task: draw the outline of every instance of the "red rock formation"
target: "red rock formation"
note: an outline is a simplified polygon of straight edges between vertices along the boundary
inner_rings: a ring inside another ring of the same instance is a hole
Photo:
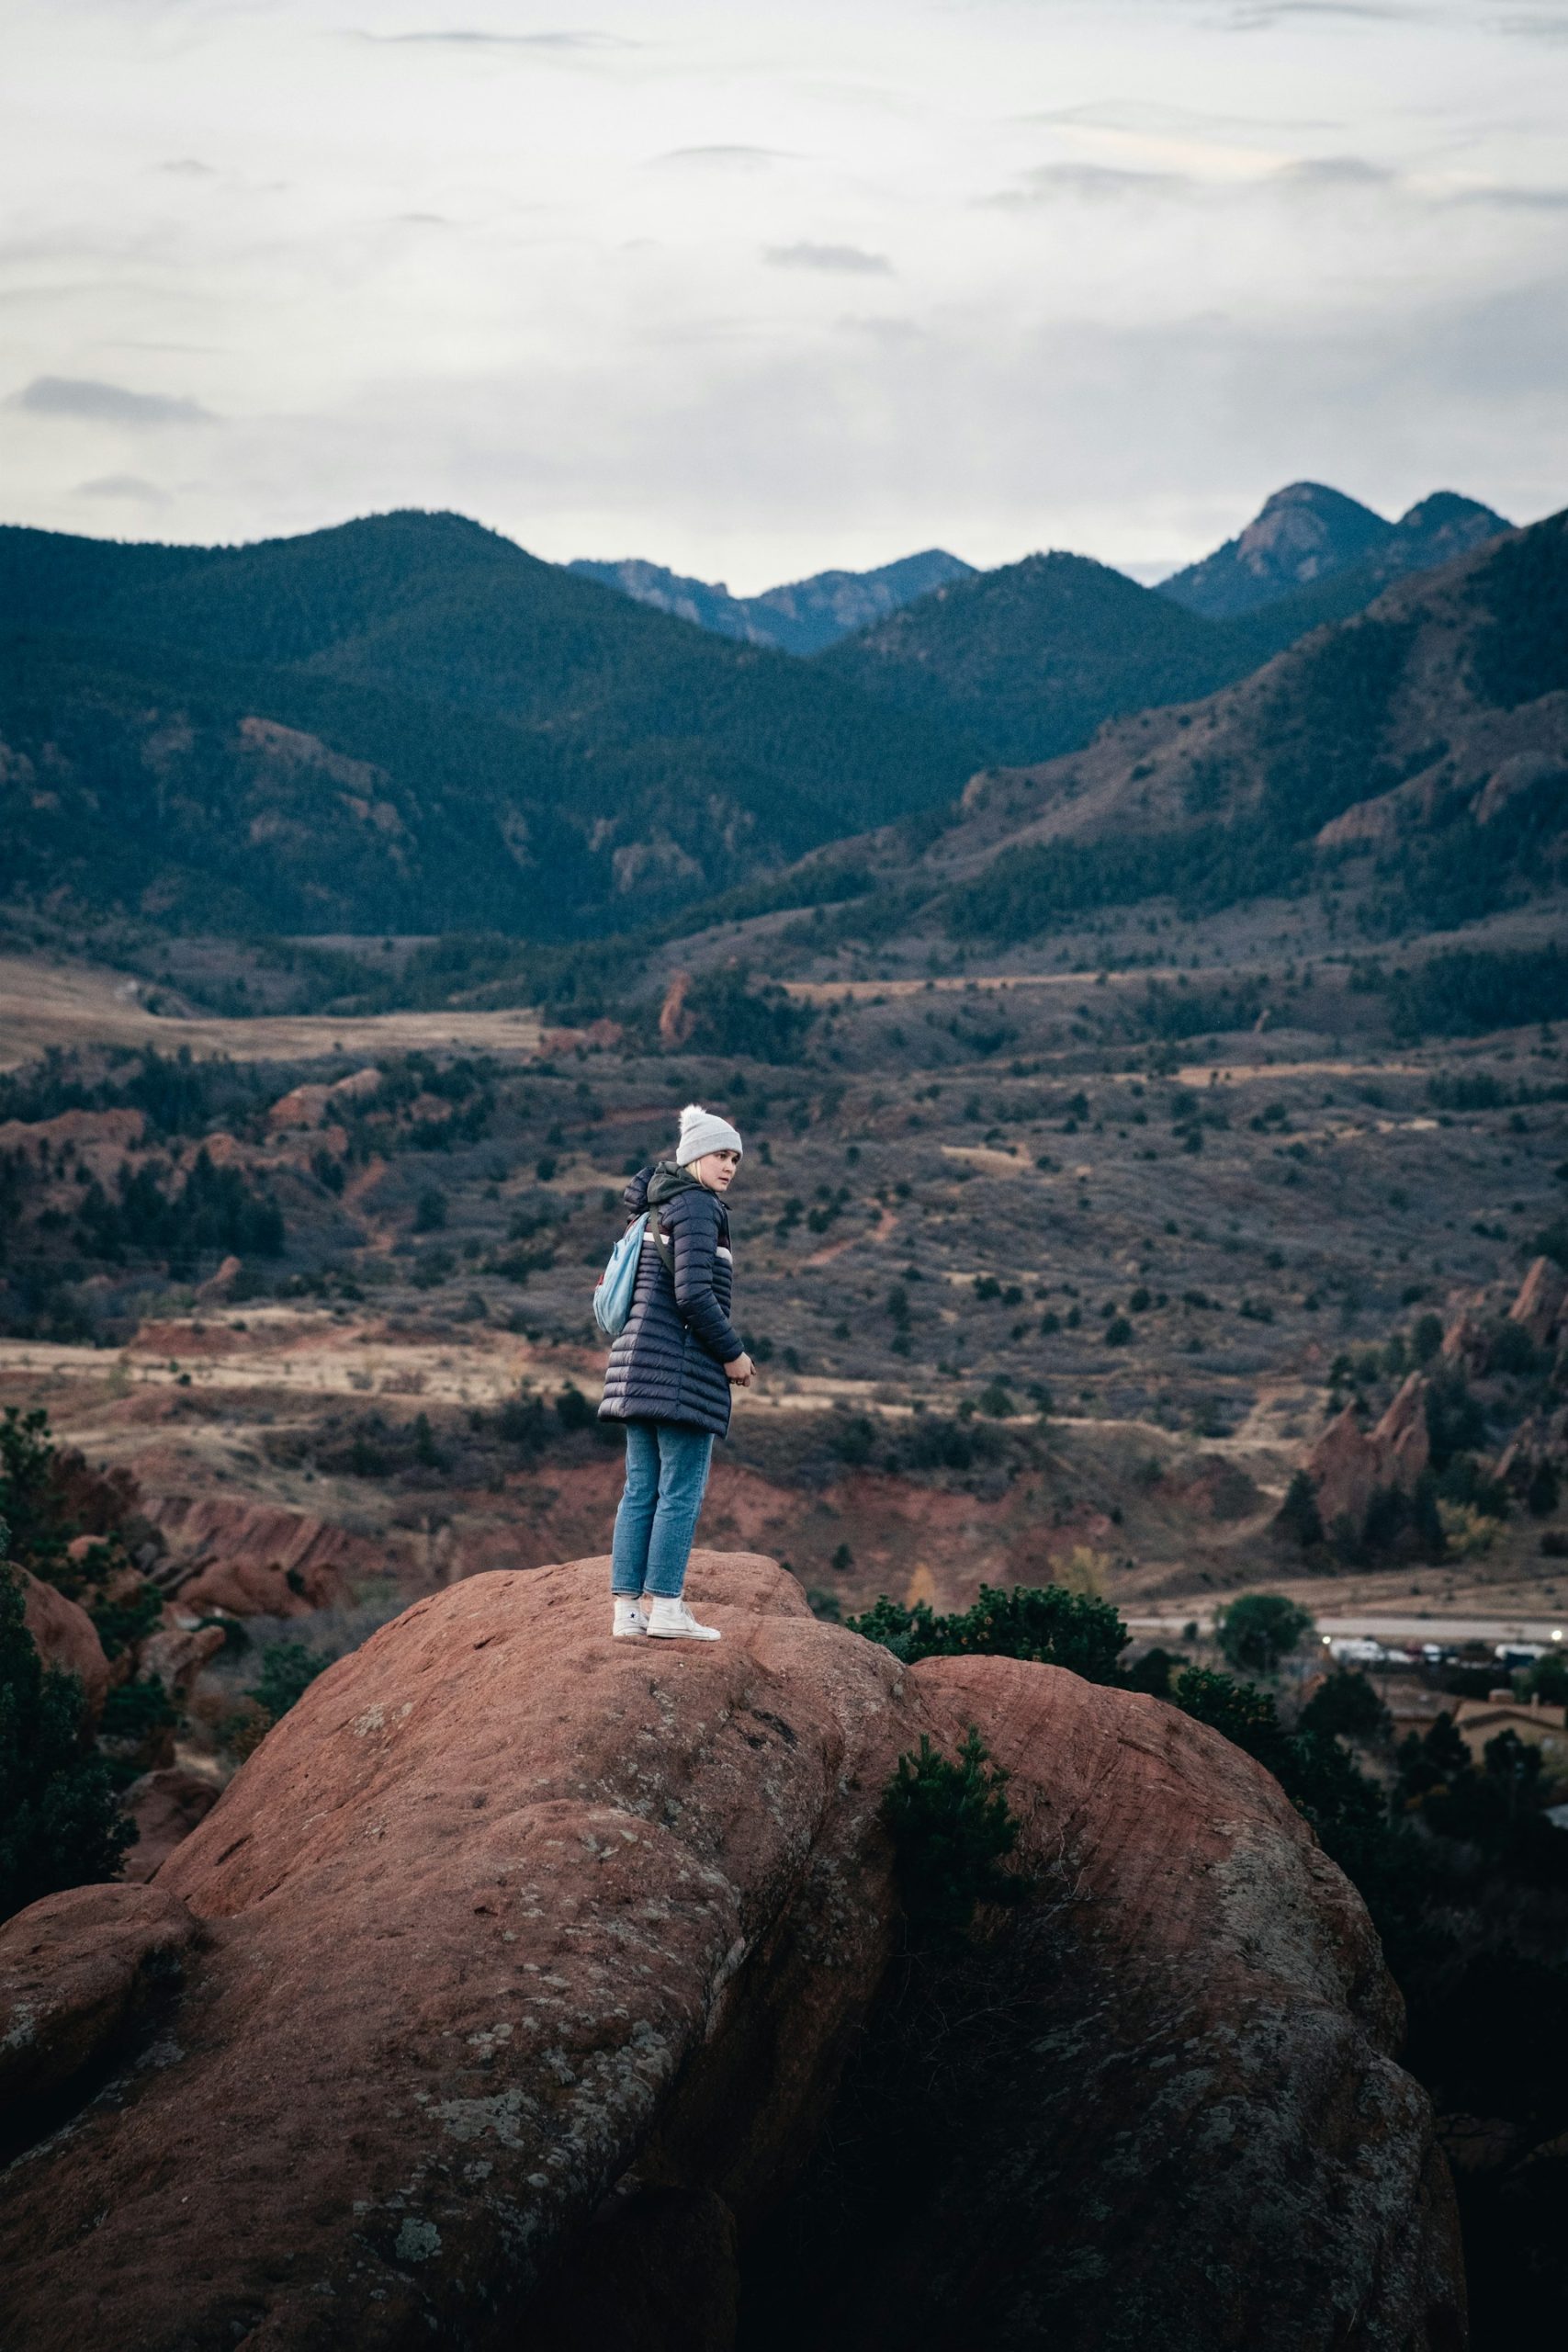
[[[1304,1464],[1316,1488],[1319,1513],[1326,1529],[1343,1515],[1359,1530],[1374,1492],[1393,1487],[1411,1494],[1428,1462],[1429,1445],[1425,1415],[1427,1383],[1419,1373],[1409,1374],[1376,1425],[1370,1431],[1362,1427],[1353,1407],[1347,1407],[1322,1433]]]
[[[678,1047],[687,1041],[694,1024],[693,1016],[687,1008],[687,998],[693,983],[693,974],[683,969],[677,971],[671,978],[661,1004],[658,1025],[660,1044],[667,1048]]]
[[[148,1498],[144,1510],[176,1558],[188,1560],[189,1573],[178,1585],[180,1601],[189,1609],[223,1609],[237,1614],[301,1615],[343,1600],[350,1577],[380,1572],[386,1565],[383,1554],[368,1541],[313,1517],[276,1507],[226,1498],[172,1496]],[[160,1580],[169,1586],[174,1578],[165,1571]]]
[[[24,1623],[45,1664],[64,1668],[82,1679],[85,1711],[95,1723],[100,1715],[110,1682],[110,1668],[96,1630],[85,1611],[50,1584],[17,1568],[24,1597]]]
[[[138,1646],[137,1679],[142,1680],[160,1679],[166,1690],[182,1698],[187,1696],[203,1666],[225,1645],[225,1635],[220,1626],[201,1625],[165,1606],[162,1622]]]
[[[1488,1369],[1492,1348],[1492,1333],[1486,1323],[1475,1313],[1464,1309],[1456,1317],[1444,1332],[1441,1353],[1445,1362],[1461,1366],[1466,1372],[1482,1377]]]
[[[73,1889],[45,1898],[0,1928],[0,2106],[38,2098],[69,2082],[102,2052],[161,1978],[167,1981],[199,1934],[197,1924],[180,1897],[165,1891],[120,1884]],[[103,2340],[97,2328],[89,2325],[87,2340]]]
[[[580,1046],[591,1051],[610,1051],[618,1048],[624,1039],[625,1033],[623,1025],[607,1018],[600,1018],[581,1028],[555,1028],[542,1031],[540,1040],[540,1050],[547,1055],[572,1051]]]
[[[1561,1334],[1568,1304],[1568,1278],[1551,1260],[1539,1256],[1529,1266],[1519,1291],[1509,1310],[1508,1320],[1522,1326],[1537,1347],[1549,1348]]]
[[[526,2343],[543,2352],[592,2340],[717,2352],[733,2342],[732,2227],[745,2247],[807,2159],[896,1943],[891,1857],[877,1807],[896,1758],[928,1730],[949,1748],[974,1722],[1010,1771],[1027,1864],[1055,1894],[1006,1946],[1042,1995],[1088,1988],[1082,2016],[1012,2067],[983,2212],[951,2182],[962,2227],[915,2247],[919,2312],[868,2345],[1048,2340],[1072,2352],[1119,2342],[1298,2351],[1459,2352],[1463,2326],[1450,2193],[1425,2098],[1392,2061],[1400,2007],[1361,1905],[1267,1775],[1236,1749],[1161,1703],[999,1658],[929,1661],[916,1668],[808,1613],[798,1586],[767,1560],[696,1555],[692,1592],[727,1638],[676,1654],[607,1638],[604,1562],[475,1578],[421,1601],[311,1685],[148,1889],[103,1889],[35,1906],[0,1931],[0,1992],[73,2009],[74,1953],[57,1906],[81,1900],[123,1984],[155,1925],[141,1905],[162,1895],[170,1934],[188,1906],[210,1939],[164,2027],[155,2067],[125,2059],[107,2093],[0,2181],[0,2257],[12,2312],[6,2352],[77,2352],[112,2308],[119,2342],[145,2352],[243,2338],[257,2352]],[[688,2282],[688,2325],[651,2306]],[[879,2309],[908,2298],[909,2273],[893,2272]],[[79,2031],[53,2076],[82,2064]]]
[[[137,1825],[138,1839],[127,1855],[124,1874],[129,1882],[144,1883],[150,1880],[176,1847],[210,1811],[220,1792],[216,1782],[177,1764],[142,1774],[125,1792],[123,1804]]]
[[[39,1123],[0,1122],[0,1150],[37,1152],[41,1146],[55,1153],[64,1144],[74,1145],[78,1162],[83,1162],[102,1180],[142,1139],[145,1125],[143,1114],[131,1108],[96,1112],[73,1109]]]
[[[242,1271],[242,1261],[238,1256],[226,1255],[211,1276],[197,1287],[196,1295],[198,1302],[209,1304],[220,1302],[228,1299]]]

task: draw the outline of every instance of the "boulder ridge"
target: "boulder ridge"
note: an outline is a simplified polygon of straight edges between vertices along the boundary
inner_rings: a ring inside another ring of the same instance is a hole
[[[765,2258],[778,2214],[811,2183],[905,1960],[882,1794],[898,1757],[927,1734],[950,1753],[973,1724],[1006,1770],[1034,1897],[998,1937],[1026,2032],[998,2049],[989,2137],[857,2263],[854,2292],[825,2295],[816,2342],[932,2350],[963,2342],[1193,2352],[1459,2352],[1464,2309],[1450,2192],[1424,2094],[1395,2063],[1402,2009],[1362,1905],[1265,1771],[1215,1734],[1153,1698],[1092,1686],[1057,1668],[980,1657],[905,1666],[886,1650],[813,1618],[795,1579],[765,1558],[696,1554],[689,1589],[725,1639],[703,1648],[611,1641],[604,1561],[478,1576],[421,1600],[314,1682],[151,1884],[51,1896],[0,1929],[0,2049],[25,2052],[17,2155],[0,2177],[6,2352],[75,2352],[113,2312],[117,2352],[493,2352],[602,2343],[685,2352],[771,2343]]]

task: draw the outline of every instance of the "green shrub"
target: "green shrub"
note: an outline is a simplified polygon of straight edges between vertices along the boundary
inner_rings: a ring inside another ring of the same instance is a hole
[[[1392,1715],[1365,1674],[1341,1669],[1333,1673],[1322,1683],[1303,1710],[1299,1721],[1300,1730],[1355,1739],[1380,1740],[1392,1731]]]
[[[782,987],[764,981],[755,981],[747,970],[736,967],[700,974],[686,994],[685,1008],[693,1022],[692,1043],[696,1049],[780,1065],[796,1062],[818,1016],[811,1007],[795,1002]]]
[[[940,1942],[965,1937],[979,1904],[1016,1904],[1023,1891],[1021,1880],[998,1867],[1018,1843],[1019,1826],[1004,1794],[1009,1775],[991,1761],[976,1727],[971,1726],[953,1761],[942,1756],[922,1734],[919,1753],[900,1755],[896,1774],[884,1795],[882,1812],[894,1841],[901,1898],[913,1935]]]
[[[1310,1613],[1282,1595],[1266,1594],[1243,1595],[1219,1613],[1217,1629],[1220,1650],[1232,1666],[1272,1674],[1281,1657],[1296,1648],[1314,1625]]]
[[[1323,1543],[1325,1532],[1318,1506],[1315,1485],[1305,1469],[1298,1468],[1292,1476],[1275,1522],[1281,1533],[1292,1539],[1304,1551]]]
[[[0,1555],[13,1559],[47,1581],[55,1582],[64,1560],[67,1542],[75,1530],[65,1519],[55,1480],[56,1447],[50,1435],[47,1413],[40,1408],[26,1413],[8,1406],[0,1416],[0,1517],[8,1531],[9,1551]]]
[[[4,1529],[0,1527],[0,1920],[60,1889],[116,1878],[137,1830],[119,1811],[105,1760],[83,1743],[83,1685],[77,1677],[43,1664],[25,1625],[21,1582],[6,1562]]]
[[[1131,1665],[1125,1671],[1126,1688],[1166,1700],[1170,1699],[1173,1673],[1186,1662],[1181,1654],[1170,1652],[1159,1645],[1155,1645]]]
[[[1525,1684],[1527,1694],[1539,1696],[1544,1704],[1568,1705],[1568,1657],[1560,1651],[1552,1651],[1540,1657],[1529,1671]]]
[[[278,1721],[298,1701],[331,1661],[297,1642],[282,1641],[269,1645],[263,1656],[258,1681],[245,1693],[274,1724]]]
[[[882,1596],[865,1614],[850,1621],[852,1629],[886,1646],[909,1662],[931,1656],[999,1655],[1060,1666],[1096,1682],[1118,1680],[1118,1660],[1130,1637],[1114,1608],[1106,1601],[1055,1587],[1015,1587],[1010,1593],[983,1584],[970,1611],[939,1617],[924,1602],[908,1609]]]
[[[569,1383],[558,1395],[555,1400],[555,1408],[562,1428],[569,1431],[594,1428],[598,1418],[596,1406],[573,1385]]]

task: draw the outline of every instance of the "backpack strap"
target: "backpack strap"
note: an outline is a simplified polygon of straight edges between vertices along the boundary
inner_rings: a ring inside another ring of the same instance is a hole
[[[647,1234],[653,1241],[673,1281],[675,1270],[673,1242],[664,1229],[658,1208],[650,1208],[648,1212]]]

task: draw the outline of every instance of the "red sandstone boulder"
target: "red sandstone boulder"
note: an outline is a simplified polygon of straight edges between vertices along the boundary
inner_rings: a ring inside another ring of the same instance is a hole
[[[171,1982],[199,1931],[185,1904],[171,1892],[138,1886],[103,1885],[69,1890],[43,1899],[0,1927],[0,2107],[54,2092],[90,2064],[162,1983]]]
[[[17,1568],[24,1597],[24,1623],[46,1666],[60,1667],[81,1678],[85,1710],[95,1723],[100,1715],[110,1682],[110,1668],[93,1621],[79,1604],[59,1592],[53,1586]]]
[[[1400,2009],[1363,1908],[1268,1776],[1237,1750],[1156,1700],[1094,1688],[1059,1670],[988,1658],[900,1665],[888,1652],[812,1619],[795,1580],[763,1559],[696,1555],[692,1594],[726,1635],[711,1649],[610,1640],[604,1562],[472,1578],[420,1602],[312,1683],[145,1892],[185,1903],[208,1933],[151,2066],[126,2064],[73,2126],[0,2178],[0,2257],[12,2314],[6,2352],[76,2352],[109,2308],[127,2352],[241,2342],[254,2352],[604,2345],[716,2352],[734,2343],[735,2259],[766,2261],[770,2221],[843,2132],[825,2130],[851,2056],[876,2044],[898,1921],[880,1799],[897,1756],[928,1733],[950,1749],[974,1722],[1007,1768],[1040,1898],[1000,1945],[1016,2013],[954,2133],[985,2158],[982,2182],[945,2176],[861,2267],[879,2281],[872,2310],[824,2303],[814,2344],[1228,2346],[1235,2352],[1458,2352],[1463,2327],[1450,2196],[1424,2096],[1393,2061]],[[45,1904],[7,1930],[31,1951]]]

